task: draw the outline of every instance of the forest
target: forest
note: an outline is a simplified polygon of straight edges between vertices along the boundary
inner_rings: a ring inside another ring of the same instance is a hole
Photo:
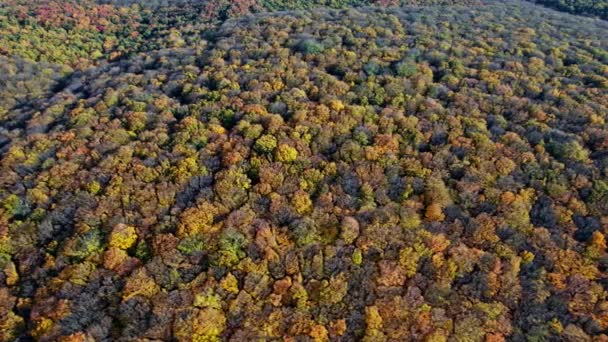
[[[0,341],[285,341],[289,342],[358,341],[490,342],[513,341],[608,341],[608,1],[377,0],[0,0]]]
[[[608,1],[600,0],[534,0],[534,2],[559,10],[571,13],[599,17],[608,21]]]

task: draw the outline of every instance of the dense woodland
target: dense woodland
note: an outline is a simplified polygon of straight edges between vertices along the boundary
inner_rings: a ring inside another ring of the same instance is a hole
[[[245,0],[239,1],[111,0],[107,1],[3,0],[0,6],[0,341],[428,341],[608,341],[608,123],[608,22],[518,1],[317,1]],[[556,8],[592,16],[606,15],[605,2],[572,1]]]
[[[598,17],[608,20],[608,1],[602,0],[532,0],[535,2],[558,10],[576,14]]]

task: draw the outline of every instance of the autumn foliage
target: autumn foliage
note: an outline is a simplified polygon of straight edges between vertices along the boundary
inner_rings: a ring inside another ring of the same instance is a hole
[[[0,340],[60,341],[151,340],[174,341],[601,341],[608,339],[608,293],[606,289],[608,214],[608,25],[602,21],[552,11],[534,4],[516,1],[184,1],[12,1],[0,9]]]

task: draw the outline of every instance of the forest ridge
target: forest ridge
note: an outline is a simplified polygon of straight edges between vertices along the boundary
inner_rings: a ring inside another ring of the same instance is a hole
[[[463,1],[283,1],[279,0],[205,1],[116,1],[0,0],[0,341],[394,341],[457,342],[544,341],[608,341],[608,26],[605,1]]]

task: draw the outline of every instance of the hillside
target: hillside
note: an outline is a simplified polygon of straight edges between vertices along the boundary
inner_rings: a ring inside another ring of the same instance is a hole
[[[24,8],[9,5],[0,10],[4,42],[0,59],[0,252],[0,340],[83,341],[135,340],[222,341],[605,341],[608,337],[606,233],[608,226],[608,22],[554,11],[528,2],[502,1],[381,6],[355,1],[308,6],[262,1],[263,7],[218,19],[219,13],[205,19],[187,6],[139,5],[113,0],[110,5],[74,2],[73,13],[88,13],[80,20],[51,11],[59,21],[34,20],[26,9],[22,19],[8,14]],[[23,48],[23,40],[50,44],[38,49]],[[102,6],[96,17],[85,6]],[[65,36],[83,43],[65,43]]]
[[[608,21],[608,1],[604,0],[534,0],[533,2],[562,11],[570,13],[601,18]]]

